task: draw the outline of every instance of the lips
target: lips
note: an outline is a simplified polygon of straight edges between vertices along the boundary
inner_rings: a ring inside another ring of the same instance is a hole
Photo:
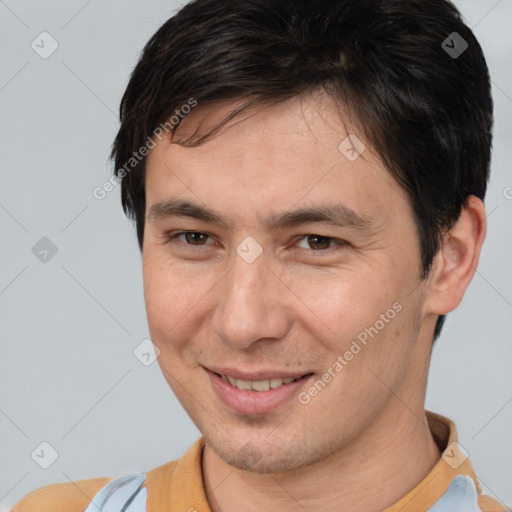
[[[250,371],[245,372],[235,368],[223,367],[215,367],[212,366],[204,368],[220,376],[224,375],[234,379],[253,382],[274,379],[299,379],[313,372],[305,372],[301,371],[291,372],[288,370],[272,370]]]
[[[252,380],[236,379],[231,375],[212,371],[205,368],[213,389],[219,399],[233,411],[244,414],[266,414],[294,400],[301,389],[307,385],[314,374],[289,376],[284,378],[275,377],[279,374],[277,371],[252,373],[221,369],[239,375],[255,375],[261,380]],[[261,379],[261,375],[270,375],[274,377],[266,379]],[[274,384],[280,384],[276,387],[270,387],[270,382],[275,379]],[[236,384],[232,385],[228,378],[234,379]],[[293,379],[286,384],[283,379]],[[251,389],[247,389],[250,384]]]
[[[220,376],[224,381],[241,390],[261,392],[268,391],[296,381],[300,378],[279,378],[265,379],[254,381],[240,379],[236,379],[233,377],[222,374]]]

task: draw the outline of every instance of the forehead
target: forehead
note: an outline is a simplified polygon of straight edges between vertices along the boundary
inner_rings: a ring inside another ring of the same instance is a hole
[[[296,97],[236,116],[205,142],[197,146],[186,146],[179,143],[194,134],[198,138],[208,133],[241,104],[237,102],[226,101],[211,105],[198,105],[182,122],[172,143],[168,140],[156,141],[156,146],[149,153],[146,165],[146,184],[147,212],[156,204],[180,196],[205,205],[214,210],[230,209],[239,215],[252,213],[261,223],[271,204],[273,211],[288,211],[304,205],[339,204],[363,218],[372,210],[407,206],[406,194],[385,168],[378,156],[363,142],[363,138],[336,103],[327,95],[310,95]]]

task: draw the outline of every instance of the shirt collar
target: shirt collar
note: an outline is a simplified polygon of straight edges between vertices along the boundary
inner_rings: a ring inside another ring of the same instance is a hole
[[[481,495],[481,489],[471,464],[464,450],[458,443],[458,434],[454,423],[448,418],[429,411],[425,411],[428,423],[434,439],[442,453],[441,457],[437,463],[418,485],[392,506],[382,512],[414,512],[431,508],[447,490],[454,478],[460,475],[470,476],[475,484],[478,494]]]

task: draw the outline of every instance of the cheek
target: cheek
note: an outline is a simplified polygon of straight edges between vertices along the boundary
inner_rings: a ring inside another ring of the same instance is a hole
[[[296,298],[297,309],[304,311],[302,318],[306,315],[312,319],[311,325],[318,325],[320,329],[315,335],[323,333],[325,337],[341,340],[351,339],[366,328],[378,321],[380,316],[390,309],[399,298],[398,289],[389,278],[385,277],[382,272],[365,269],[364,271],[343,269],[324,274],[304,275],[296,278],[291,287]]]
[[[392,371],[394,358],[407,359],[412,346],[408,341],[414,337],[417,328],[416,307],[412,296],[407,297],[408,278],[403,274],[394,278],[389,272],[380,271],[362,272],[329,279],[325,286],[307,286],[305,282],[298,287],[303,296],[318,319],[310,313],[311,320],[309,327],[314,339],[321,340],[331,354],[329,364],[333,364],[338,355],[344,356],[350,366],[345,373],[350,374],[351,379],[373,382],[373,376],[368,373],[368,368],[374,368],[385,374]],[[314,331],[310,326],[320,326]],[[308,289],[310,295],[304,295]]]
[[[143,260],[144,297],[148,324],[152,339],[164,350],[178,351],[187,346],[188,342],[195,334],[204,314],[207,297],[212,293],[215,280],[205,273],[190,267],[186,269],[175,264],[170,263],[156,253],[152,255],[149,250]]]
[[[187,321],[192,307],[195,302],[177,273],[169,270],[162,270],[158,264],[153,265],[149,257],[144,263],[144,295],[147,319],[151,339],[160,351],[157,361],[166,380],[180,401],[182,400],[182,389],[189,387],[190,369],[190,345],[189,341],[192,334],[187,329]]]
[[[150,331],[153,339],[159,343],[166,342],[173,330],[173,326],[179,324],[180,319],[186,313],[183,304],[188,302],[187,289],[177,273],[169,266],[164,265],[157,256],[152,254],[148,250],[143,259],[143,274],[145,307]]]

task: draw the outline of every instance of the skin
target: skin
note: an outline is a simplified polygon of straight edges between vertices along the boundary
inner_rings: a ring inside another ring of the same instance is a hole
[[[212,512],[322,510],[380,512],[413,489],[441,458],[427,425],[424,403],[433,332],[437,317],[457,307],[474,273],[485,234],[485,212],[482,202],[472,196],[436,257],[430,277],[421,282],[419,242],[409,199],[369,147],[352,163],[337,148],[350,132],[362,138],[334,102],[323,94],[296,97],[236,119],[212,139],[197,147],[184,147],[162,139],[150,153],[147,160],[146,193],[147,213],[143,249],[144,292],[151,338],[160,351],[159,362],[165,378],[206,441],[202,459],[203,479]],[[235,367],[246,371],[268,369],[315,373],[315,381],[346,352],[357,335],[374,324],[396,302],[403,308],[306,406],[295,398],[267,414],[242,415],[225,406],[214,392],[204,367],[215,365]],[[328,203],[340,203],[371,220],[371,230],[363,231],[350,227],[313,223],[271,231],[260,220],[269,214]],[[171,198],[183,199],[212,209],[226,219],[227,226],[184,217],[151,218],[151,206]],[[226,101],[194,109],[180,127],[177,138],[207,128],[230,110],[235,103]],[[235,250],[250,235],[264,250],[250,265]],[[181,231],[205,233],[194,238],[182,236],[170,242],[167,234]],[[329,237],[319,241],[310,235]]]

